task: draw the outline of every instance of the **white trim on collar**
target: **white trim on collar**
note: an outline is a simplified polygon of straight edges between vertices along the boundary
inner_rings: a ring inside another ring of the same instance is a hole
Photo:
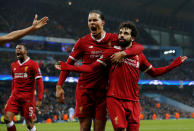
[[[106,32],[104,30],[104,35],[99,39],[95,39],[97,38],[93,37],[91,33],[90,34],[92,39],[98,42],[102,41],[105,37],[106,36]]]
[[[115,49],[119,49],[121,50],[123,49],[119,46],[114,46]]]
[[[30,61],[30,57],[29,57],[22,63],[20,63],[19,59],[18,62],[20,66],[27,62],[29,59]]]

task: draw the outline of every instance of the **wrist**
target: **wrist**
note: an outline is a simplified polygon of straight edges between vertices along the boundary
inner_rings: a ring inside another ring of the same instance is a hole
[[[30,26],[31,31],[33,31],[37,30],[35,26],[33,25]]]
[[[121,54],[122,57],[124,57],[128,54],[124,51],[122,51]]]
[[[62,88],[62,86],[61,85],[57,85],[56,88],[56,90],[61,90]]]

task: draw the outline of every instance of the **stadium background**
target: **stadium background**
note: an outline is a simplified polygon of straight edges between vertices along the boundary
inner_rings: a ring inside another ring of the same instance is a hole
[[[194,76],[193,72],[194,58],[193,47],[194,39],[194,15],[193,0],[121,0],[102,0],[59,0],[55,1],[49,0],[19,0],[15,1],[11,0],[0,0],[0,35],[19,29],[26,27],[30,25],[35,14],[37,13],[39,17],[48,16],[49,20],[48,24],[42,29],[20,40],[26,44],[29,49],[29,56],[38,62],[44,77],[45,87],[43,105],[41,108],[41,114],[37,114],[38,118],[37,122],[46,122],[50,117],[53,122],[63,122],[64,114],[68,113],[68,109],[75,106],[75,98],[74,94],[76,85],[77,78],[80,75],[76,73],[71,73],[69,78],[65,83],[66,105],[62,105],[56,102],[55,91],[56,82],[60,71],[55,70],[53,64],[59,60],[66,60],[76,40],[89,32],[87,25],[87,20],[88,12],[93,9],[98,9],[104,12],[106,20],[105,29],[108,32],[116,32],[120,22],[127,20],[133,21],[137,26],[139,31],[138,42],[144,45],[145,49],[144,53],[152,64],[156,67],[166,66],[170,61],[180,55],[187,55],[189,58],[182,66],[163,76],[152,78],[146,74],[141,74],[139,83],[140,91],[141,111],[144,117],[143,120],[153,119],[153,114],[156,114],[156,120],[165,119],[167,112],[170,116],[169,119],[176,119],[174,114],[179,113],[181,119],[190,119],[194,118]],[[0,47],[0,115],[2,124],[2,114],[4,106],[10,94],[11,90],[10,64],[17,59],[14,54],[16,42],[11,42],[1,46]],[[57,121],[52,117],[57,114]],[[21,122],[22,118],[17,120],[17,122]]]

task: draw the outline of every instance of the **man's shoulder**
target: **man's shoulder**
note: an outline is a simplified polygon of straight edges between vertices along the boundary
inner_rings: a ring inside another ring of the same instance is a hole
[[[88,44],[88,40],[89,42],[91,38],[90,39],[90,34],[86,35],[82,37],[79,38],[76,43],[77,46],[84,46],[87,42]]]
[[[11,63],[11,68],[15,67],[17,65],[17,61]]]
[[[85,41],[90,39],[91,35],[89,34],[86,35],[79,38],[79,41]]]
[[[34,65],[38,65],[39,64],[35,61],[31,59],[30,58],[27,64],[32,66],[33,68]]]

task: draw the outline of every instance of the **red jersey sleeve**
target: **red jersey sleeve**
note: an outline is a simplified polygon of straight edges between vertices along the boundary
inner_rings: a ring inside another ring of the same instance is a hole
[[[107,64],[110,64],[110,59],[113,53],[114,54],[115,53],[113,49],[113,48],[109,49],[108,49],[104,51],[99,59],[97,59],[97,62],[101,63],[102,65],[107,66]]]
[[[91,64],[84,64],[80,66],[74,66],[67,63],[63,62],[60,63],[62,72],[64,70],[79,72],[83,73],[95,71],[97,69],[101,68],[103,66],[107,66],[108,62],[109,63],[111,55],[114,53],[112,49],[109,49],[105,50],[102,54],[102,56],[98,59],[97,60],[97,61]]]
[[[136,55],[140,54],[144,49],[144,48],[141,44],[134,42],[133,43],[131,47],[124,50],[127,55],[127,56]]]
[[[142,54],[142,62],[140,67],[140,71],[141,70],[148,73],[150,76],[155,77],[162,75],[181,65],[182,64],[181,57],[177,57],[172,63],[167,66],[163,67],[156,68],[151,65],[147,60],[145,56]]]
[[[140,62],[140,69],[142,72],[146,72],[152,68],[152,66],[148,61],[143,53],[142,52],[139,56]]]
[[[44,86],[41,73],[39,66],[37,62],[34,62],[34,67],[33,65],[35,78],[38,86],[38,99],[41,100],[42,100],[43,94]]]
[[[82,43],[80,38],[76,43],[72,50],[72,51],[67,60],[67,63],[73,65],[79,58],[80,60],[80,56],[81,58],[83,54],[83,50],[81,44]],[[68,70],[64,70],[60,72],[59,79],[57,83],[58,86],[59,84],[61,87],[69,74],[69,71]]]
[[[33,65],[35,79],[42,78],[41,72],[39,66],[37,62],[34,62],[34,67]]]
[[[76,43],[72,50],[72,51],[69,57],[71,59],[74,61],[76,61],[80,59],[80,58],[83,54],[83,50],[82,47],[83,49],[82,45],[82,41],[80,38]]]

